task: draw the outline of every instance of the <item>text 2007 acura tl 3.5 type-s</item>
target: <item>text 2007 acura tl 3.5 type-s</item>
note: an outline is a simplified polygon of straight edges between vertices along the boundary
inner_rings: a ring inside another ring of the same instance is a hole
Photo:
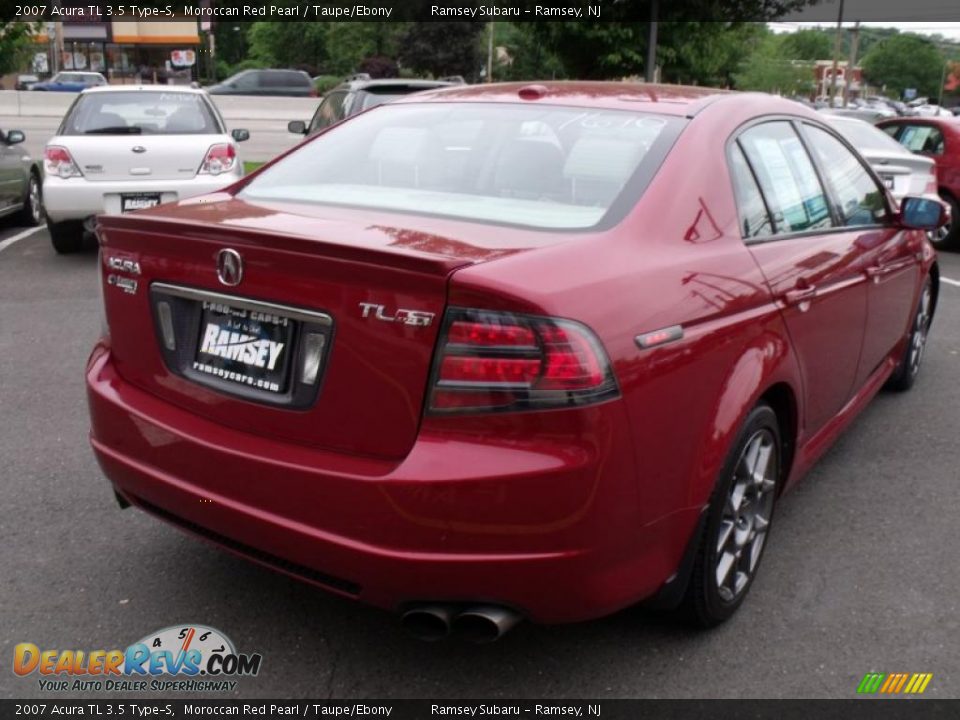
[[[597,83],[455,87],[410,97],[338,124],[222,192],[98,221],[106,327],[87,365],[93,448],[120,499],[249,558],[346,596],[400,612],[407,627],[425,638],[453,632],[478,640],[494,639],[522,617],[548,624],[597,617],[645,599],[679,607],[707,627],[736,611],[755,577],[779,495],[797,481],[884,384],[906,390],[917,376],[938,291],[938,269],[925,233],[947,219],[939,201],[907,197],[896,207],[867,163],[814,113],[788,100],[687,88]]]

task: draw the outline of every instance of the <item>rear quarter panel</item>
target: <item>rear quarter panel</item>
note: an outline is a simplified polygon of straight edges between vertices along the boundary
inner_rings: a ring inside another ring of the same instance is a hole
[[[722,142],[749,114],[732,112],[692,120],[632,213],[614,229],[550,248],[460,270],[454,275],[450,291],[450,304],[486,307],[493,305],[585,321],[598,334],[614,366],[629,420],[636,470],[637,517],[644,526],[666,521],[672,528],[664,548],[666,566],[677,561],[716,482],[716,476],[745,415],[763,393],[774,384],[784,383],[796,399],[800,397],[799,371],[779,313],[761,273],[742,240]],[[682,324],[684,339],[643,351],[634,342],[637,334]]]

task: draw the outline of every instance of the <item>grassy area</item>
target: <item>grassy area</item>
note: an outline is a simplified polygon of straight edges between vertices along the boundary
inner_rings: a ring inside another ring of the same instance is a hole
[[[264,162],[260,162],[244,161],[244,168],[245,174],[249,174],[264,164]]]

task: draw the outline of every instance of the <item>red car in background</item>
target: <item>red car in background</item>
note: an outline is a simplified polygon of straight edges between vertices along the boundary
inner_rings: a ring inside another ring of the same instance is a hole
[[[960,221],[954,220],[960,217],[960,121],[953,117],[903,117],[880,122],[876,125],[909,150],[934,160],[936,165],[939,196],[950,206],[951,221],[932,234],[931,240],[937,249],[946,250],[960,249]]]
[[[945,220],[940,202],[906,197],[898,210],[867,163],[815,113],[787,100],[672,86],[589,83],[465,86],[412,96],[341,122],[220,193],[98,220],[106,326],[86,368],[93,448],[119,499],[248,558],[346,596],[399,612],[407,628],[426,639],[453,632],[475,640],[493,640],[521,618],[552,624],[602,616],[642,600],[682,608],[704,627],[722,622],[740,606],[756,574],[779,495],[796,483],[883,385],[909,389],[917,376],[938,292],[938,268],[926,232]]]

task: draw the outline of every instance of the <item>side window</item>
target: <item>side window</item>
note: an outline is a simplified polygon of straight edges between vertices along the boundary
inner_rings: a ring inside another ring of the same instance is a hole
[[[321,103],[312,121],[309,130],[310,133],[316,132],[325,128],[339,121],[342,117],[342,111],[345,97],[345,93],[341,91],[328,94]]]
[[[234,83],[238,89],[245,90],[255,90],[258,86],[258,74],[253,72],[246,72],[237,76]]]
[[[828,183],[839,203],[839,212],[844,225],[849,226],[874,225],[882,223],[886,218],[887,213],[884,201],[884,192],[856,156],[837,139],[823,129],[807,124],[805,130],[816,153],[819,158]]]
[[[938,128],[928,125],[909,125],[904,127],[898,141],[912,152],[920,152],[939,155],[944,153],[944,137]]]
[[[898,140],[901,131],[903,126],[895,124],[882,127],[881,130],[891,136],[893,139]]]
[[[739,143],[756,175],[764,198],[771,213],[775,232],[780,234],[828,228],[832,222],[825,193],[810,158],[791,124],[785,121],[773,121],[750,128],[740,136]]]
[[[768,236],[773,233],[773,227],[763,197],[739,144],[734,144],[730,156],[730,170],[734,185],[742,234],[742,238],[755,238]]]

